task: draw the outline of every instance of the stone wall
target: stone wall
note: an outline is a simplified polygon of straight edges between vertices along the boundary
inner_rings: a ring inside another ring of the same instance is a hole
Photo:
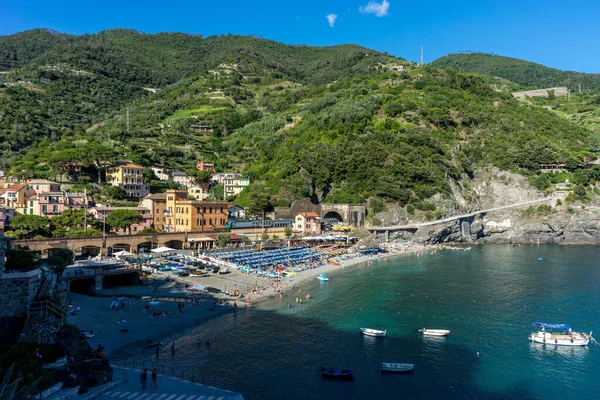
[[[43,281],[43,273],[42,269],[36,269],[28,272],[4,273],[0,278],[0,317],[5,316],[22,315],[26,313],[28,305],[35,297]]]
[[[0,277],[4,274],[5,268],[5,260],[7,244],[7,239],[0,232]]]

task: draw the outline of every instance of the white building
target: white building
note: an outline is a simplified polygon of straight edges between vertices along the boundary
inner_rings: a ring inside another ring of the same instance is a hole
[[[226,199],[230,196],[235,195],[239,195],[243,189],[250,185],[250,180],[247,178],[241,178],[226,178],[223,183],[224,185],[224,199]]]

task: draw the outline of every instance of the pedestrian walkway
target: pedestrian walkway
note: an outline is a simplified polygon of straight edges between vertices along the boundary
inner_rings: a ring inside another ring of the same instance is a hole
[[[127,373],[127,381],[98,396],[97,399],[104,400],[243,400],[243,396],[239,393],[187,381],[180,380],[162,375],[158,375],[157,384],[157,388],[151,388],[150,385],[151,370],[148,371],[148,384],[146,389],[142,390],[139,377],[142,371],[122,368],[115,368],[116,373],[119,369]]]

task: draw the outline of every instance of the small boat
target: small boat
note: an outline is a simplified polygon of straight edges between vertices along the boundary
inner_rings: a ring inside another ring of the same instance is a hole
[[[195,276],[207,276],[208,274],[207,272],[203,271],[192,271],[191,274]]]
[[[363,335],[381,337],[386,336],[386,334],[387,330],[379,330],[367,328],[360,328],[360,331]]]
[[[218,273],[221,275],[225,275],[230,273],[231,272],[227,267],[226,269],[220,270]]]
[[[560,346],[587,346],[591,339],[593,342],[592,331],[589,334],[585,333],[573,332],[570,326],[566,324],[555,324],[536,322],[531,325],[542,329],[539,331],[531,333],[529,339],[536,343],[546,344]],[[560,333],[545,332],[545,328],[562,330],[563,331]]]
[[[163,266],[159,268],[159,271],[171,271],[171,267],[165,266]]]
[[[343,369],[332,368],[328,368],[320,367],[319,374],[324,378],[330,379],[345,380],[349,380],[353,379],[354,371],[355,370]]]
[[[422,335],[433,336],[445,336],[449,334],[451,332],[448,330],[435,329],[431,329],[421,328],[423,329],[418,330],[424,334]]]
[[[181,277],[185,277],[190,276],[190,273],[186,271],[180,271],[182,272],[178,272],[177,275]]]
[[[381,366],[382,371],[393,372],[405,372],[412,371],[414,368],[414,364],[399,363],[387,362],[383,362],[382,361]]]
[[[322,273],[316,278],[322,282],[330,280],[324,275],[326,274]]]
[[[93,331],[85,331],[83,332],[86,338],[91,338],[95,337],[95,332]]]

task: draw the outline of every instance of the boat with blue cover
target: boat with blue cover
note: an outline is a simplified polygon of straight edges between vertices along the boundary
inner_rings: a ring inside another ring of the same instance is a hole
[[[324,275],[326,274],[322,273],[318,276],[317,275],[317,279],[321,281],[322,282],[330,280]]]
[[[330,368],[320,367],[319,373],[323,378],[339,380],[353,380],[354,370],[348,369]]]
[[[556,324],[550,323],[536,322],[531,325],[541,329],[530,334],[529,339],[536,343],[560,346],[587,346],[591,339],[593,342],[592,331],[589,334],[585,333],[573,332],[571,327],[567,324]],[[553,332],[546,332],[546,329],[556,330]]]

